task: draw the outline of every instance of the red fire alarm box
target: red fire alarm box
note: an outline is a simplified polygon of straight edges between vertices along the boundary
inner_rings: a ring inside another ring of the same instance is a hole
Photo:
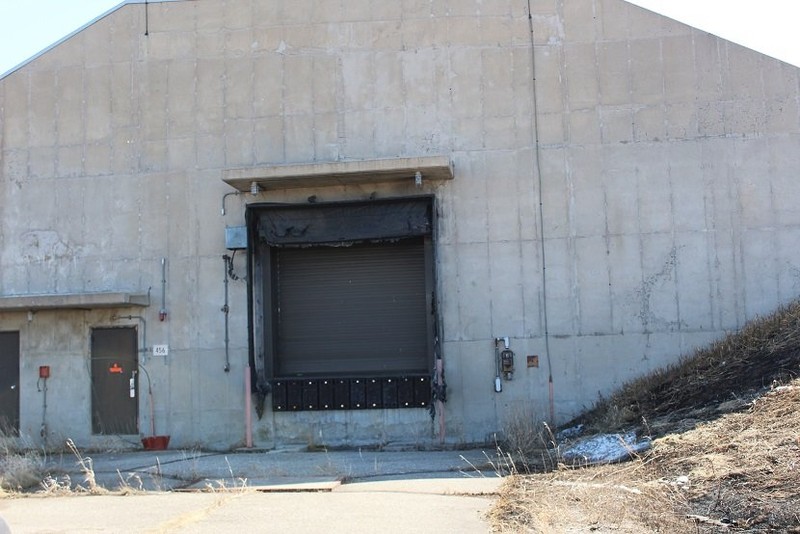
[[[44,379],[46,379],[50,377],[50,367],[48,366],[40,366],[39,369],[39,378]]]

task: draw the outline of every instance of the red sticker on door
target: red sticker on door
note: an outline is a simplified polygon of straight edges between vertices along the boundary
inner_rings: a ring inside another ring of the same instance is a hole
[[[110,367],[109,368],[109,373],[123,374],[123,368],[116,363],[115,363]]]

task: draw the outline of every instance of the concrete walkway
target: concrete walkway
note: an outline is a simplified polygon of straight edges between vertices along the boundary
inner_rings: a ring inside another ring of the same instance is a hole
[[[501,467],[490,451],[464,451],[392,452],[356,451],[315,452],[267,452],[207,453],[196,451],[131,452],[92,454],[79,459],[67,454],[51,459],[54,481],[52,494],[0,499],[0,515],[8,524],[12,533],[145,532],[195,533],[242,532],[395,532],[484,533],[490,531],[484,516],[502,484]],[[99,495],[79,495],[93,484],[85,478],[91,465]],[[103,495],[103,488],[127,494]]]

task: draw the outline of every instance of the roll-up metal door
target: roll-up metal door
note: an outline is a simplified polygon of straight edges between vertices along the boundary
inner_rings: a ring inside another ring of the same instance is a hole
[[[320,246],[274,249],[272,261],[275,333],[276,376],[292,376],[383,375],[426,371],[429,366],[429,333],[430,309],[427,302],[425,237],[413,237],[390,242],[354,244],[340,247]]]

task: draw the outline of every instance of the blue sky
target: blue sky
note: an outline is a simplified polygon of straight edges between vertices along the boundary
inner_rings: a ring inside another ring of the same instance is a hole
[[[629,2],[662,14],[786,62],[800,67],[800,32],[797,25],[800,20],[800,2],[792,0],[629,0]]]
[[[796,28],[800,15],[800,2],[792,0],[630,0],[635,4],[666,15],[800,67],[800,31]],[[6,72],[122,2],[122,0],[0,0],[0,74]]]
[[[11,69],[117,5],[121,4],[124,0],[0,0],[0,74]]]

